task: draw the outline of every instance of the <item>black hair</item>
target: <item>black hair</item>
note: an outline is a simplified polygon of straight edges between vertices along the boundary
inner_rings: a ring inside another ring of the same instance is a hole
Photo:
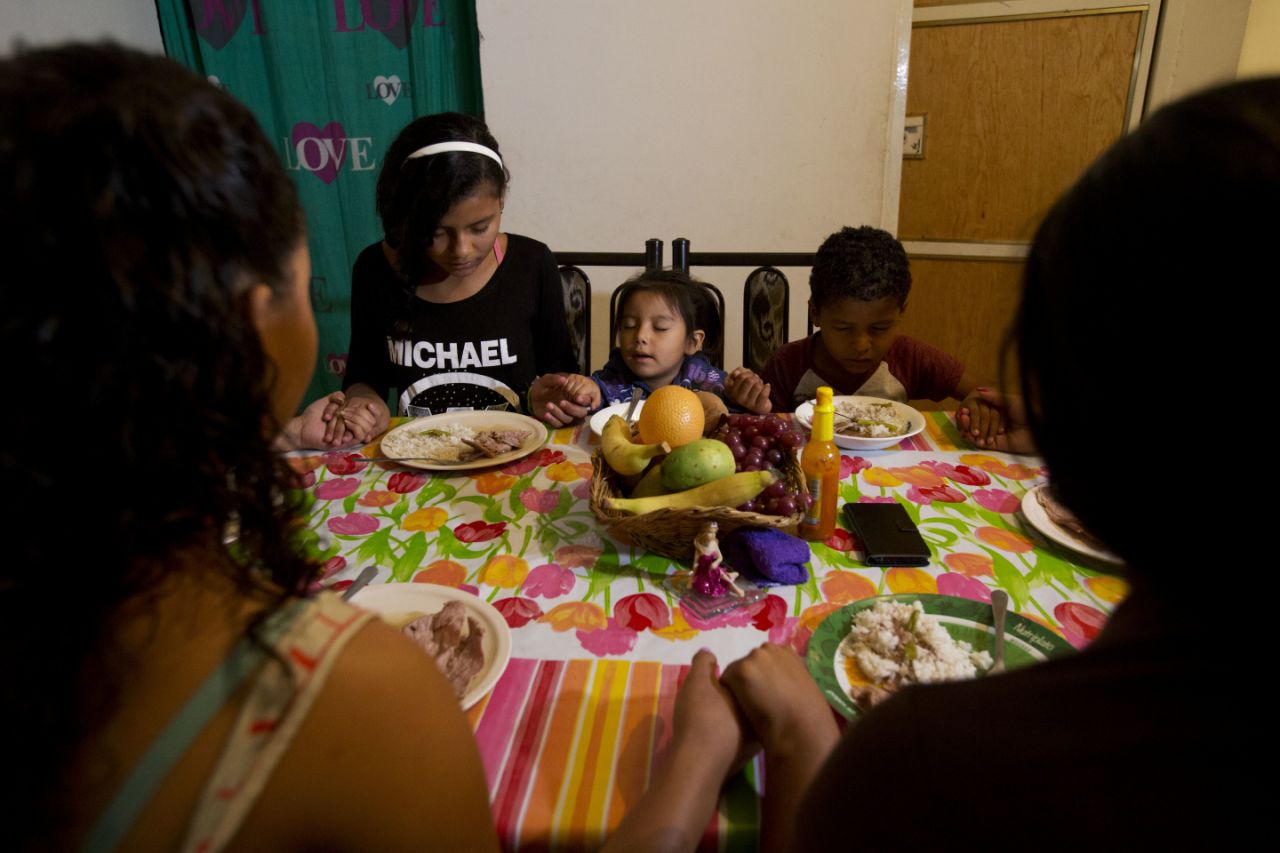
[[[1264,364],[1252,363],[1252,343],[1262,344],[1269,312],[1260,310],[1272,245],[1280,231],[1280,77],[1239,83],[1201,93],[1161,109],[1112,146],[1053,207],[1036,232],[1027,262],[1023,294],[1013,332],[1034,441],[1049,466],[1054,493],[1112,550],[1125,559],[1132,573],[1170,598],[1202,596],[1202,588],[1188,583],[1184,566],[1193,554],[1183,523],[1213,536],[1248,526],[1227,496],[1181,501],[1192,458],[1204,444],[1247,426],[1239,408]],[[1151,524],[1155,514],[1139,505],[1149,497],[1164,502],[1182,520]],[[1115,481],[1134,469],[1134,441],[1142,442],[1142,483]],[[1219,293],[1221,315],[1215,316],[1206,301]],[[1233,352],[1227,336],[1213,327],[1226,326],[1237,345]],[[1197,562],[1212,555],[1195,552]]]
[[[703,351],[713,349],[719,340],[721,325],[717,306],[708,288],[701,282],[678,270],[655,270],[643,271],[629,279],[620,287],[616,307],[615,328],[620,329],[624,310],[630,298],[637,293],[650,293],[659,297],[678,313],[685,325],[687,338],[692,338],[695,331],[701,330],[705,334],[702,346]]]
[[[845,227],[826,238],[816,254],[810,277],[810,299],[818,310],[838,299],[849,298],[865,301],[873,301],[888,297],[894,298],[900,308],[905,307],[912,281],[907,255],[901,243],[886,231],[867,226],[857,228]]]
[[[248,287],[264,281],[282,298],[294,298],[288,262],[303,237],[303,221],[294,186],[249,110],[197,75],[166,59],[106,44],[31,50],[0,61],[0,252],[10,268],[0,292],[0,352],[12,401],[0,450],[0,480],[13,498],[4,517],[12,548],[0,571],[0,663],[6,680],[4,713],[10,736],[2,749],[6,807],[22,817],[4,823],[35,838],[60,822],[70,758],[110,715],[133,662],[113,641],[114,620],[148,612],[161,581],[184,564],[178,555],[201,554],[242,593],[263,602],[268,613],[293,594],[305,593],[317,569],[295,549],[295,497],[288,497],[293,478],[270,446],[277,429],[271,406],[272,369],[248,312]],[[222,532],[236,518],[242,532],[233,552],[222,544]]]
[[[416,150],[435,143],[458,141],[480,144],[500,154],[498,143],[481,119],[460,113],[440,113],[419,118],[407,125],[389,146],[377,181],[376,205],[387,243],[396,254],[401,275],[412,289],[430,268],[428,251],[440,222],[454,204],[487,189],[499,197],[504,194],[509,181],[509,172],[490,157],[477,153],[452,151],[408,159]]]

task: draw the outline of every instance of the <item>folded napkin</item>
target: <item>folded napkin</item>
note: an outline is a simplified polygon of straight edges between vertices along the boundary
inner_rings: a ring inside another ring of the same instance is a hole
[[[805,564],[810,560],[810,549],[806,542],[774,528],[744,528],[732,532],[719,541],[726,564],[761,586],[792,585],[807,582],[809,575]]]

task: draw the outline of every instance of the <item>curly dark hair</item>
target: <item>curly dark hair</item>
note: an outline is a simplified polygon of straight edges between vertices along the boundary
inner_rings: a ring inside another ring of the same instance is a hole
[[[427,253],[440,222],[454,204],[486,189],[501,197],[509,183],[509,172],[489,157],[471,152],[446,152],[408,159],[409,155],[423,147],[441,142],[460,141],[481,144],[501,155],[497,142],[481,119],[460,113],[441,113],[416,119],[404,128],[388,148],[377,182],[376,207],[383,226],[386,243],[396,252],[400,274],[410,283],[417,283],[431,267]]]
[[[811,302],[818,310],[835,300],[847,298],[869,301],[890,297],[895,298],[900,308],[905,307],[912,281],[907,255],[901,243],[886,231],[868,226],[858,228],[846,227],[826,238],[816,254],[810,277]]]
[[[620,286],[616,307],[615,328],[620,328],[624,310],[630,297],[638,293],[652,293],[663,299],[670,307],[678,312],[685,325],[688,338],[698,329],[704,332],[702,348],[706,350],[713,349],[720,340],[721,326],[717,305],[709,289],[701,282],[684,272],[673,269],[655,269],[641,272],[631,277]]]
[[[305,233],[298,197],[269,142],[248,109],[195,74],[166,59],[104,44],[26,51],[0,62],[0,253],[11,267],[0,290],[0,351],[9,371],[8,439],[0,445],[0,475],[11,498],[5,519],[13,548],[0,569],[0,663],[6,678],[4,711],[9,733],[0,756],[6,768],[5,803],[32,838],[59,820],[59,773],[114,706],[131,662],[111,641],[114,620],[148,611],[160,582],[181,564],[176,554],[199,555],[270,612],[292,595],[305,594],[317,570],[295,547],[297,524],[289,470],[269,446],[279,426],[271,414],[272,369],[247,310],[246,291],[259,281],[288,294],[288,262]],[[221,536],[233,518],[239,521],[240,540],[229,550]]]
[[[1203,601],[1203,589],[1185,581],[1190,542],[1172,526],[1151,526],[1151,514],[1138,508],[1133,490],[1098,481],[1135,465],[1132,443],[1120,437],[1128,429],[1141,428],[1143,459],[1143,495],[1179,495],[1185,488],[1187,470],[1182,464],[1199,439],[1224,435],[1235,426],[1229,406],[1257,395],[1268,371],[1252,358],[1268,333],[1270,312],[1263,308],[1266,275],[1280,222],[1280,77],[1238,83],[1204,92],[1161,109],[1112,146],[1052,208],[1035,235],[1026,266],[1022,299],[1013,330],[1029,421],[1037,447],[1048,464],[1055,494],[1140,577],[1170,600]],[[1243,524],[1240,504],[1214,495],[1187,505],[1198,531],[1233,531]],[[1221,402],[1224,408],[1201,416],[1185,410],[1208,390],[1203,406]],[[1152,423],[1151,416],[1167,406],[1170,422]],[[1196,551],[1200,561],[1213,554]]]

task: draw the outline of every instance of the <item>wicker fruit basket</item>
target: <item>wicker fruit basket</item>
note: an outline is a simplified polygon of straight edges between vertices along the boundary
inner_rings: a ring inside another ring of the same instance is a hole
[[[675,560],[690,562],[693,558],[693,540],[704,525],[712,520],[718,524],[719,537],[743,527],[773,527],[794,535],[803,516],[803,509],[790,516],[775,516],[724,507],[665,509],[639,515],[628,514],[604,507],[604,499],[626,496],[617,478],[598,450],[592,457],[592,472],[590,506],[593,513],[613,537]],[[797,494],[807,494],[807,488],[797,460],[789,453],[780,469],[789,490]]]

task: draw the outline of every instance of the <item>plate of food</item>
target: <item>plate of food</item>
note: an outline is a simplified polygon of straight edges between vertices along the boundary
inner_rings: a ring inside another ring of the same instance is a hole
[[[394,583],[368,586],[353,596],[350,603],[378,614],[383,621],[398,629],[433,658],[458,696],[464,710],[475,704],[492,689],[509,662],[511,650],[510,630],[504,618],[493,606],[466,591],[429,583]]]
[[[1041,485],[1025,492],[1021,504],[1021,510],[1024,517],[1033,528],[1050,540],[1070,550],[1104,562],[1119,564],[1123,562],[1121,558],[1108,550],[1102,543],[1086,530],[1069,510],[1053,498],[1047,485]]]
[[[833,400],[834,410],[834,442],[841,448],[853,450],[871,450],[888,448],[924,430],[926,421],[921,413],[906,404],[880,398],[860,396],[835,396]],[[811,430],[815,400],[810,400],[797,407],[794,417],[806,429]]]
[[[838,610],[821,623],[810,638],[806,660],[810,672],[833,708],[851,720],[903,687],[917,683],[934,683],[983,677],[990,666],[995,637],[991,605],[961,597],[923,594],[894,594],[863,599]],[[1011,612],[1005,616],[1005,665],[1006,671],[1074,652],[1066,640],[1034,621]]]
[[[625,418],[630,405],[630,401],[610,405],[599,410],[590,417],[589,424],[592,433],[598,438],[602,436],[604,427],[610,418],[615,415]],[[641,399],[636,406],[633,416],[633,421],[644,408],[645,401]]]
[[[545,425],[531,417],[513,412],[481,410],[469,410],[416,418],[386,433],[381,440],[380,449],[382,456],[400,461],[407,466],[430,470],[467,470],[505,464],[519,459],[535,451],[545,443],[548,433]]]

